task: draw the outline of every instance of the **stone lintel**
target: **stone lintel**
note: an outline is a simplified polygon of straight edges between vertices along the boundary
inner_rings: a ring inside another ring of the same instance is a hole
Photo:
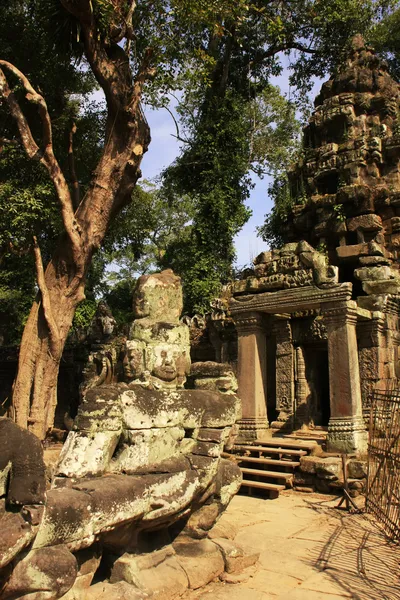
[[[352,293],[352,283],[342,283],[326,288],[320,288],[313,286],[281,290],[276,292],[267,292],[233,297],[230,301],[230,310],[235,322],[240,318],[243,313],[264,313],[273,314],[292,313],[302,310],[312,310],[322,308],[327,304],[350,301]]]
[[[360,415],[349,418],[332,417],[329,422],[328,428],[327,445],[327,452],[353,453],[355,452],[362,454],[367,453],[368,435],[365,429],[365,421]]]

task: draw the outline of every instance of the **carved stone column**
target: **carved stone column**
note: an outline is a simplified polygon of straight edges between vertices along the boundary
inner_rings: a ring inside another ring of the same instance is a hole
[[[384,388],[387,381],[385,372],[386,354],[385,325],[384,313],[374,312],[372,318],[359,321],[357,324],[357,331],[359,362],[362,402],[364,421],[368,424],[371,405],[372,395],[375,389]]]
[[[356,303],[352,301],[338,304],[323,309],[324,323],[327,329],[328,337],[329,380],[330,394],[330,418],[328,427],[327,450],[333,452],[365,452],[367,448],[367,434],[362,414],[362,407],[356,331],[357,317]]]
[[[299,346],[295,348],[295,425],[296,429],[305,424],[308,425],[310,422],[310,409],[309,405],[310,391],[306,376],[306,367],[303,347]]]
[[[278,412],[277,421],[272,425],[279,427],[287,426],[293,428],[294,410],[294,395],[295,391],[294,380],[294,352],[290,319],[290,315],[284,314],[282,315],[275,315],[275,321],[273,327],[276,339],[276,408]]]
[[[242,417],[239,421],[239,436],[243,439],[257,439],[263,437],[268,429],[266,387],[266,333],[262,313],[245,313],[234,317],[235,324],[238,332],[238,382],[239,388],[238,393],[242,403]]]

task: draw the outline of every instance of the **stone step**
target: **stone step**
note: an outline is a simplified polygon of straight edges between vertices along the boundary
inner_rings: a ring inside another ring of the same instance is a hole
[[[278,492],[285,489],[285,485],[261,482],[242,479],[242,486],[244,486],[261,489],[264,490],[274,491]]]
[[[293,478],[293,473],[286,473],[275,471],[270,471],[261,469],[257,469],[241,467],[241,472],[245,474],[251,474],[266,477],[277,479],[283,479],[287,480]]]
[[[236,454],[223,453],[222,456],[225,458],[235,459],[238,462],[248,462],[275,466],[296,467],[300,465],[300,462],[296,461],[269,458],[260,458],[243,456]]]
[[[253,444],[259,446],[264,446],[284,448],[290,448],[302,450],[306,450],[313,451],[318,444],[316,440],[300,440],[296,439],[284,438],[272,438],[264,441],[258,440]],[[244,444],[247,445],[252,446],[252,443]]]
[[[300,456],[304,456],[308,454],[308,450],[304,450],[294,449],[269,447],[268,445],[263,446],[259,445],[255,446],[249,445],[235,445],[233,449],[243,452],[249,451],[252,452],[262,452],[270,454],[276,454],[280,455],[284,454],[287,455]]]

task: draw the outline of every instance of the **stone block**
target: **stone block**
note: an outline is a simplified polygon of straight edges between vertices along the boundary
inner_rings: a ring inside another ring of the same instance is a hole
[[[300,458],[300,471],[311,474],[315,474],[318,478],[323,479],[332,480],[340,478],[342,475],[342,468],[341,459],[338,457],[305,456]]]
[[[363,256],[359,258],[359,263],[364,266],[390,265],[391,261],[388,259],[384,257],[380,256]]]
[[[174,457],[178,455],[180,451],[180,444],[185,435],[185,429],[182,427],[157,428],[142,430],[129,430],[124,433],[124,442],[121,446],[117,454],[113,459],[110,466],[112,471],[117,472],[133,473],[143,466],[155,464]]]
[[[232,374],[232,366],[227,363],[219,363],[211,361],[204,362],[199,362],[191,364],[191,376],[198,378],[204,377],[207,378],[218,378],[230,375]]]
[[[244,549],[234,542],[221,538],[214,538],[213,542],[218,546],[222,553],[224,559],[226,572],[230,574],[237,574],[241,572],[245,569],[255,564],[259,558],[259,553],[246,553]]]
[[[207,584],[218,577],[224,570],[224,560],[221,552],[218,546],[211,541],[206,539],[200,540],[189,540],[175,542],[174,547],[180,565],[186,573],[190,589],[197,589]]]
[[[394,294],[400,294],[400,279],[387,279],[389,280],[373,281],[365,281],[361,284],[365,293],[373,295]]]
[[[71,431],[68,436],[61,453],[58,465],[56,469],[57,473],[66,477],[75,477],[80,478],[88,476],[98,476],[103,474],[106,470],[119,440],[120,435],[120,431],[100,431],[96,433],[91,433],[84,431]]]
[[[238,533],[239,529],[232,523],[223,518],[208,532],[208,537],[213,540],[216,538],[221,538],[233,540]]]
[[[211,533],[210,531],[219,516],[220,508],[217,503],[213,502],[213,503],[204,505],[191,515],[184,529],[184,533],[195,539],[201,539]]]
[[[270,262],[272,259],[272,252],[270,251],[265,251],[261,253],[253,260],[253,264],[256,265]]]
[[[385,257],[385,251],[383,246],[376,243],[371,242],[369,243],[363,243],[352,245],[340,246],[336,248],[336,252],[339,259],[356,259],[362,256],[380,256]]]
[[[296,484],[295,488],[297,492],[298,491],[304,493],[311,493],[315,492],[315,486],[297,486]]]
[[[376,281],[393,279],[396,277],[396,273],[388,266],[365,266],[354,270],[355,277],[361,281]]]
[[[196,437],[198,441],[213,442],[224,442],[228,439],[230,432],[230,427],[221,429],[213,428],[200,428],[197,433]]]
[[[367,231],[377,231],[382,229],[382,221],[381,217],[375,214],[364,214],[351,218],[347,220],[347,226],[349,231],[354,231],[358,230]]]
[[[115,561],[111,572],[110,583],[115,583],[119,581],[124,581],[153,598],[175,598],[180,596],[184,593],[188,586],[188,579],[183,569],[180,565],[174,550],[171,545],[148,554],[136,555],[126,553]]]
[[[191,450],[192,454],[198,454],[196,455],[215,457],[219,457],[222,451],[223,447],[223,442],[218,443],[198,441]]]
[[[316,479],[315,474],[301,471],[296,471],[294,474],[293,481],[293,485],[297,487],[298,486],[303,486],[314,485]]]
[[[367,473],[368,465],[367,461],[353,459],[347,462],[347,473],[349,478],[358,479],[364,479],[367,477]]]

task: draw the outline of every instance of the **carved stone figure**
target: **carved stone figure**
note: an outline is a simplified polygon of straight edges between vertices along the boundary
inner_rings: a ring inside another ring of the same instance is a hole
[[[98,305],[89,330],[89,339],[98,343],[108,341],[114,333],[116,325],[116,322],[112,314],[110,309],[105,301],[100,301]]]
[[[190,351],[189,330],[188,326],[180,322],[180,315],[183,305],[182,290],[179,278],[170,269],[158,274],[140,277],[134,292],[133,305],[135,320],[132,326],[126,345],[126,354],[124,360],[124,373],[127,381],[131,384],[138,383],[156,389],[174,389],[183,387],[190,369]]]
[[[93,365],[88,370],[88,380],[78,412],[61,453],[52,486],[44,498],[43,479],[44,468],[39,441],[28,460],[29,443],[21,450],[19,440],[25,433],[31,446],[33,435],[23,432],[7,419],[0,422],[11,430],[10,440],[18,440],[12,451],[3,453],[0,465],[0,483],[11,472],[10,484],[2,491],[11,497],[19,476],[24,482],[21,466],[26,469],[30,487],[19,491],[20,503],[45,503],[40,514],[25,505],[18,519],[6,509],[0,516],[1,522],[7,525],[5,542],[0,542],[0,582],[3,599],[57,600],[71,590],[64,600],[90,597],[90,584],[103,554],[112,566],[110,581],[110,599],[118,598],[121,582],[129,584],[132,597],[143,598],[145,588],[151,593],[151,580],[157,580],[158,564],[165,582],[165,573],[171,568],[185,590],[192,575],[185,570],[189,555],[205,552],[215,554],[213,569],[203,583],[218,575],[225,566],[218,544],[204,539],[241,484],[241,474],[238,466],[222,458],[223,447],[232,443],[232,433],[241,409],[233,374],[227,364],[207,370],[208,382],[193,389],[182,389],[190,367],[187,326],[178,322],[183,299],[179,279],[170,271],[159,274],[140,278],[134,297],[135,317],[124,361],[125,382],[93,386]],[[149,564],[149,547],[155,551],[153,575],[147,575],[145,564]],[[25,511],[35,525],[25,525]],[[132,569],[139,573],[136,581],[128,574]],[[168,532],[172,526],[182,535]],[[38,475],[29,480],[31,470]],[[18,555],[29,544],[28,552]],[[108,371],[105,367],[98,377]]]

